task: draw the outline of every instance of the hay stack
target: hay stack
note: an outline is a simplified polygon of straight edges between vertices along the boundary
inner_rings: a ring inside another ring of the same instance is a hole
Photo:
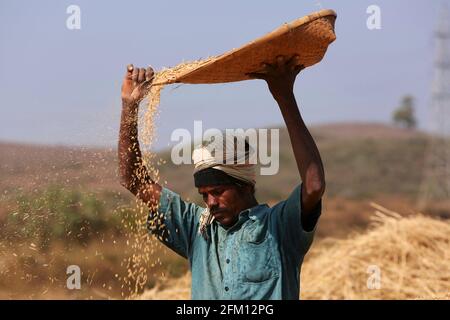
[[[371,229],[361,234],[355,234],[344,240],[334,239],[326,239],[315,244],[303,265],[301,275],[301,299],[450,299],[450,222],[434,219],[420,215],[403,217],[380,206],[372,204],[377,209]],[[186,274],[183,278],[170,280],[158,287],[144,293],[140,299],[190,299],[190,274]],[[379,289],[368,289],[368,278],[373,279],[373,271],[368,273],[369,266],[377,266],[381,272]]]
[[[419,215],[408,217],[403,217],[380,206],[373,204],[377,210],[372,227],[366,233],[354,236],[344,240],[324,241],[315,247],[310,254],[302,269],[301,295],[302,299],[450,299],[450,223]],[[368,270],[372,266],[377,266],[381,272],[380,283],[380,289],[368,289],[368,283],[369,278],[373,279],[374,271]]]

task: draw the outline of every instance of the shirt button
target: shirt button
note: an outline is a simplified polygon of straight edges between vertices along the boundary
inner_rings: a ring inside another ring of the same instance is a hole
[[[229,291],[229,287],[226,286],[225,289],[225,291]]]
[[[230,263],[230,259],[226,259],[226,262],[227,264]]]

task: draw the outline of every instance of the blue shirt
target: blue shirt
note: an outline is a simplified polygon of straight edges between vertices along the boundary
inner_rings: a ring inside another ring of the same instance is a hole
[[[241,212],[235,225],[225,230],[216,220],[208,227],[208,241],[198,233],[200,215],[205,208],[182,200],[179,195],[165,188],[162,189],[158,211],[158,217],[149,214],[149,230],[168,247],[189,260],[192,276],[192,299],[299,299],[300,287],[300,269],[304,256],[312,243],[315,227],[310,233],[303,229],[301,221],[301,186],[297,186],[288,199],[277,204],[271,208],[265,204],[259,205]],[[320,201],[314,213],[320,216],[321,204]]]

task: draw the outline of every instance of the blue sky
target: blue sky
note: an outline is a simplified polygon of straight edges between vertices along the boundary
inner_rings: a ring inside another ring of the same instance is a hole
[[[401,0],[317,1],[170,1],[33,1],[1,0],[0,5],[0,140],[37,143],[112,146],[116,145],[120,111],[120,87],[126,64],[131,63],[142,66],[152,65],[156,69],[175,65],[184,60],[192,60],[222,53],[263,35],[280,25],[322,8],[333,8],[338,14],[336,25],[337,40],[330,46],[323,62],[302,72],[296,83],[295,92],[306,124],[349,121],[389,122],[392,112],[404,94],[415,95],[419,123],[422,128],[426,127],[427,111],[432,76],[433,50],[433,33],[441,5],[450,1]],[[209,128],[267,127],[282,124],[282,118],[264,83],[260,81],[247,81],[229,84],[168,86],[163,92],[160,117],[158,121],[158,149],[168,145],[170,134],[175,128],[185,128],[192,131],[194,120],[203,120],[203,126]],[[382,30],[370,30],[366,27],[367,7],[374,4],[381,8]],[[81,8],[81,30],[70,30],[66,28],[67,8],[72,3]]]

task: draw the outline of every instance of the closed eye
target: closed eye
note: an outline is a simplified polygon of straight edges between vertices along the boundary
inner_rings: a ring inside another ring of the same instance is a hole
[[[199,193],[202,197],[204,199],[202,200],[206,202],[208,197],[208,193],[214,197],[217,197],[221,195],[224,191],[224,189],[223,188],[220,188],[212,190],[209,192]]]
[[[223,188],[219,188],[214,190],[210,193],[215,196],[220,196],[224,191],[224,189]]]

